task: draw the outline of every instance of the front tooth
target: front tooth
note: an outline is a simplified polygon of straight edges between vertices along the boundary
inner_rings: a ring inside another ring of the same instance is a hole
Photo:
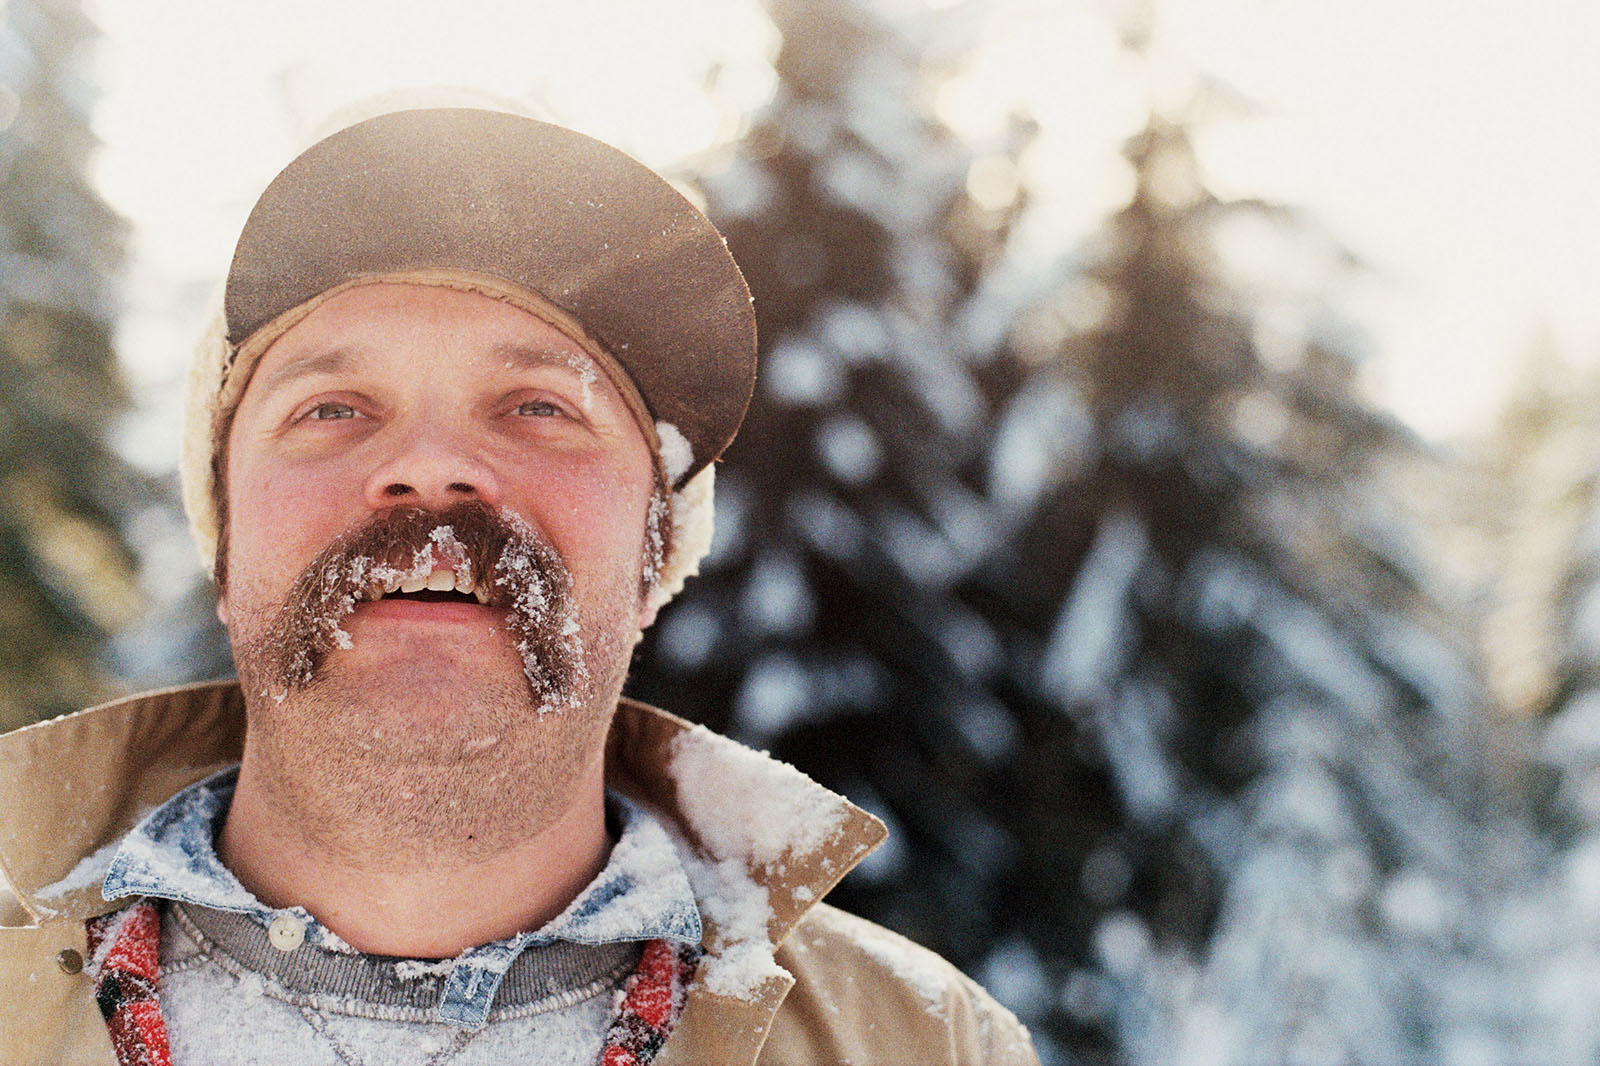
[[[429,591],[452,591],[455,586],[454,574],[449,571],[435,571],[428,576],[426,586]]]
[[[409,593],[421,591],[427,587],[428,580],[426,575],[420,576],[407,575],[402,581],[400,587],[401,592]]]
[[[470,574],[457,573],[455,576],[454,586],[457,592],[464,594],[470,594],[474,592],[475,584]]]

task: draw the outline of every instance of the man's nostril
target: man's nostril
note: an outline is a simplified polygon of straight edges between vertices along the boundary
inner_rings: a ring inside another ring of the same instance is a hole
[[[415,490],[411,486],[400,483],[392,483],[383,490],[385,496],[392,497],[399,497],[413,494]]]
[[[465,494],[470,494],[475,493],[476,489],[472,485],[462,482],[454,482],[447,485],[447,490],[454,493]]]

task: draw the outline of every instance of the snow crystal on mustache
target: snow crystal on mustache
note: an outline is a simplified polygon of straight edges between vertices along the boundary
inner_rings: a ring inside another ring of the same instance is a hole
[[[506,621],[519,638],[516,647],[523,660],[525,675],[537,700],[539,713],[579,706],[589,675],[571,588],[571,576],[559,556],[519,514],[504,507],[499,515],[513,533],[494,565],[491,588],[510,597],[510,613]]]
[[[441,564],[451,569],[459,582],[473,577],[473,562],[470,549],[457,538],[453,524],[439,524],[428,535],[428,543],[414,550],[410,565],[404,568],[371,558],[369,586],[374,583],[381,587],[416,579],[425,579]]]
[[[505,625],[514,638],[534,705],[540,713],[581,705],[589,675],[571,590],[572,578],[560,556],[535,528],[508,507],[495,512],[482,503],[467,503],[437,514],[418,508],[398,508],[334,542],[305,569],[268,633],[249,649],[256,679],[268,681],[267,694],[281,703],[291,689],[310,686],[319,678],[326,656],[335,649],[350,649],[354,643],[342,624],[362,600],[408,579],[425,578],[440,566],[451,568],[458,580],[471,579],[489,592],[491,605],[506,608]]]

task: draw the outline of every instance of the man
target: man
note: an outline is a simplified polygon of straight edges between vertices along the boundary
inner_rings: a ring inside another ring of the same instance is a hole
[[[0,832],[0,863],[18,901],[0,916],[0,1061],[8,1063],[719,1063],[1032,1063],[1026,1032],[976,986],[930,953],[819,901],[885,835],[881,824],[794,770],[620,695],[632,647],[709,546],[711,464],[733,436],[752,392],[755,344],[748,290],[715,229],[663,180],[615,150],[561,128],[493,110],[420,108],[369,119],[313,145],[272,182],[247,221],[226,281],[224,312],[192,372],[183,477],[197,539],[213,566],[240,680],[141,696],[0,737],[0,784],[11,806]]]

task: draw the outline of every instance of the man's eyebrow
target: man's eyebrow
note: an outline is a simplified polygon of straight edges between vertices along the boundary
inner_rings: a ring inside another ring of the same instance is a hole
[[[568,368],[584,376],[586,370],[594,365],[593,359],[587,354],[577,350],[539,345],[508,342],[495,345],[494,354],[504,360],[509,368],[533,369],[552,366]]]
[[[335,373],[349,368],[352,363],[359,361],[358,353],[344,347],[325,350],[317,354],[293,360],[274,369],[261,382],[261,391],[269,393],[297,379],[324,373]]]

